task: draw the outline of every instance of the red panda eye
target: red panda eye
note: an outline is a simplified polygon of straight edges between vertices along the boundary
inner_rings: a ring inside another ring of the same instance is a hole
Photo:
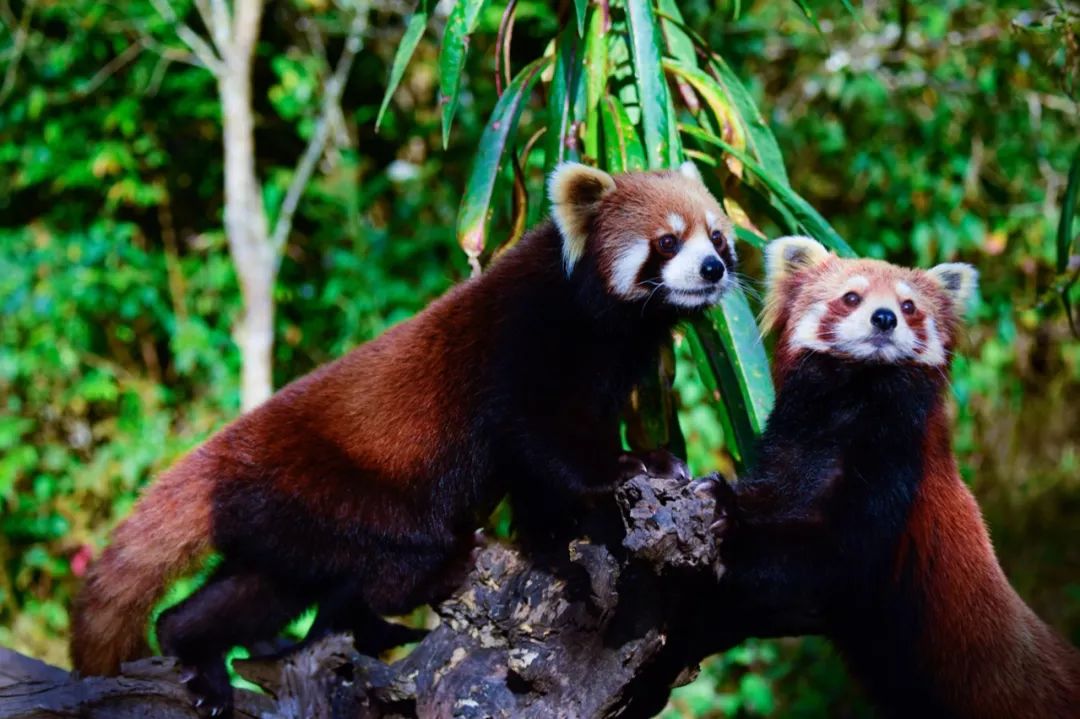
[[[724,242],[725,238],[722,232],[718,230],[714,230],[711,234],[711,238],[712,242],[716,244],[720,244]]]
[[[665,234],[658,239],[658,246],[661,251],[665,253],[672,253],[675,251],[677,243],[677,238],[671,234]]]
[[[855,307],[859,305],[861,301],[861,297],[858,293],[854,292],[848,292],[842,297],[842,301],[849,307]]]
[[[901,303],[901,309],[904,314],[910,315],[914,313],[916,308],[914,302],[910,300],[906,300]]]

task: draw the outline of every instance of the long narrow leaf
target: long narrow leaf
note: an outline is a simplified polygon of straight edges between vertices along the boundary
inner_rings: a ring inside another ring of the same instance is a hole
[[[742,292],[735,289],[725,295],[720,305],[707,316],[694,322],[689,336],[691,348],[704,384],[714,393],[729,442],[729,448],[739,471],[751,463],[757,435],[761,432],[774,401],[774,391],[769,372],[767,359],[754,316]]]
[[[442,140],[444,149],[448,143],[450,130],[459,98],[461,75],[467,55],[469,36],[475,29],[480,13],[488,0],[457,0],[448,17],[439,58],[440,88],[440,102],[442,109]]]
[[[854,256],[854,252],[825,219],[807,202],[789,187],[768,172],[746,153],[715,136],[684,124],[681,128],[684,133],[702,141],[716,146],[733,155],[738,159],[782,201],[802,227],[816,239],[843,256]]]
[[[683,23],[680,14],[663,11],[660,15],[665,25],[675,27],[692,42],[695,47],[709,58],[709,68],[713,75],[713,80],[719,84],[723,94],[735,108],[745,128],[746,141],[749,148],[763,166],[777,178],[790,185],[781,152],[773,134],[761,114],[748,91],[724,59],[712,49],[704,39]],[[696,67],[697,63],[690,64],[677,54],[675,58],[687,66]]]
[[[585,22],[586,12],[589,4],[589,0],[574,0],[575,4],[575,12],[579,37],[583,35],[585,30]]]
[[[690,36],[684,29],[684,22],[676,0],[659,0],[658,5],[662,31],[666,41],[666,46],[669,54],[683,64],[689,67],[697,67],[697,56],[694,43]]]
[[[608,43],[605,34],[605,13],[595,8],[590,15],[587,33],[585,40],[585,119],[584,152],[588,159],[595,161],[600,157],[599,139],[600,135],[600,104],[607,84],[608,72]]]
[[[426,28],[429,16],[431,0],[420,0],[418,7],[409,20],[394,58],[386,90],[376,119],[375,128],[377,132],[394,93],[399,85],[405,70]]]
[[[646,161],[644,148],[623,104],[614,96],[606,96],[601,104],[601,115],[606,165],[611,172],[643,170],[646,166]]]
[[[631,53],[634,63],[634,76],[637,89],[646,156],[650,168],[657,169],[667,168],[675,164],[675,159],[671,154],[667,109],[669,105],[668,89],[661,65],[661,47],[659,29],[651,0],[627,2],[627,15]]]
[[[734,146],[740,149],[746,149],[746,136],[742,121],[736,112],[730,100],[712,77],[703,71],[694,67],[688,67],[677,61],[665,59],[662,64],[665,70],[689,84],[711,110],[725,138]]]
[[[515,134],[519,116],[535,82],[544,69],[551,61],[551,57],[544,57],[534,61],[520,71],[501,96],[482,135],[475,163],[466,186],[459,213],[457,228],[458,242],[475,268],[478,267],[478,259],[486,246],[487,224],[489,218],[493,192],[501,163],[510,138]]]
[[[546,142],[545,169],[549,171],[562,161],[579,159],[578,145],[576,135],[577,125],[581,118],[585,101],[582,54],[582,38],[569,23],[561,32],[557,41],[556,60],[549,93],[549,115]]]

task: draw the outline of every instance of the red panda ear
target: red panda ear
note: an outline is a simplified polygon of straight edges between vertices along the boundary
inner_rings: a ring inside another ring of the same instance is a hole
[[[548,186],[553,218],[563,238],[563,256],[568,274],[584,252],[589,227],[603,197],[614,191],[616,187],[614,179],[603,171],[577,163],[567,162],[559,165],[550,175]]]
[[[818,264],[826,260],[830,255],[829,251],[822,245],[812,238],[799,236],[792,236],[776,239],[765,246],[765,266],[767,283],[770,287],[775,286],[778,280],[792,273]]]
[[[970,265],[963,263],[944,263],[936,266],[927,271],[931,278],[935,280],[952,300],[959,314],[963,312],[977,293],[978,283],[978,271]]]
[[[704,184],[703,177],[693,161],[687,160],[680,164],[678,168],[679,173],[687,178]]]

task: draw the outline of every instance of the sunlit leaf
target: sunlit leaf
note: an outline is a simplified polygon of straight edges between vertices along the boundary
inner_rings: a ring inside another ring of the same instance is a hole
[[[659,169],[674,166],[675,160],[671,153],[670,134],[668,118],[669,94],[661,64],[661,43],[657,20],[651,2],[628,2],[626,14],[629,26],[630,47],[634,63],[634,78],[638,93],[645,152],[649,167]]]
[[[461,75],[467,55],[469,36],[475,29],[478,18],[487,0],[457,0],[448,17],[439,57],[440,94],[439,100],[442,110],[442,140],[444,149],[448,143],[450,130],[459,99]]]
[[[418,7],[409,20],[397,50],[392,64],[390,78],[376,119],[375,128],[377,132],[385,112],[404,74],[406,68],[419,43],[428,22],[431,0],[420,0]]]
[[[606,95],[601,104],[601,117],[603,132],[606,165],[611,172],[642,170],[646,168],[645,151],[640,138],[623,105],[617,97]]]
[[[549,171],[560,162],[579,159],[577,128],[584,113],[585,96],[583,55],[583,40],[569,23],[561,32],[558,39],[555,64],[549,91],[548,105],[549,111],[545,168]]]
[[[535,82],[553,58],[544,57],[535,60],[519,72],[499,99],[482,135],[473,168],[466,186],[459,212],[457,227],[457,236],[460,245],[474,266],[478,268],[478,259],[486,245],[487,222],[491,211],[492,196],[500,166],[509,141],[515,133],[519,116]]]
[[[854,256],[854,252],[825,219],[806,201],[780,180],[767,171],[746,153],[715,136],[692,127],[683,125],[681,129],[686,134],[707,143],[712,144],[736,156],[772,192],[781,200],[804,230],[831,249],[843,256]]]
[[[585,61],[585,110],[584,153],[589,160],[595,161],[599,159],[600,117],[600,104],[607,84],[608,74],[608,43],[605,34],[605,14],[595,8],[590,15],[586,38]]]

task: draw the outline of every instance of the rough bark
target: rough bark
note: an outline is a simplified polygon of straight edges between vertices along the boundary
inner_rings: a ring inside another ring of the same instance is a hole
[[[651,716],[663,706],[672,687],[693,678],[698,660],[715,649],[703,629],[711,622],[706,594],[722,570],[714,531],[715,499],[685,479],[640,475],[627,481],[617,492],[627,531],[620,544],[609,545],[585,540],[572,541],[563,557],[542,563],[530,561],[512,547],[494,543],[481,550],[463,589],[436,609],[442,622],[404,658],[390,665],[356,653],[348,636],[332,636],[278,661],[247,660],[235,663],[239,673],[268,691],[267,696],[237,691],[238,715],[296,718],[381,717],[599,717]],[[112,717],[193,717],[171,660],[156,658],[126,666],[123,677],[78,679],[10,652],[0,655],[0,719],[67,716]]]

